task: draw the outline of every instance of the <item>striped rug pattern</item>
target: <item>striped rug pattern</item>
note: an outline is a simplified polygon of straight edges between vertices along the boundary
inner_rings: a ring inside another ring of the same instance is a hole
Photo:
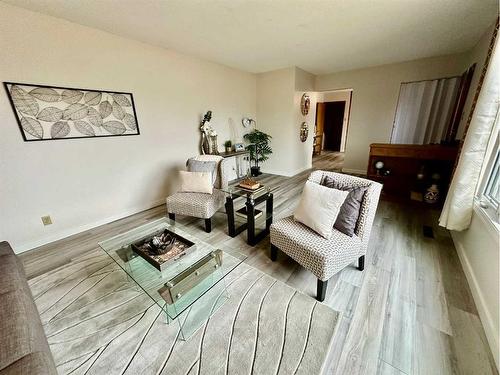
[[[242,263],[225,278],[230,298],[186,341],[181,340],[178,321],[167,323],[161,309],[103,252],[95,251],[77,259],[66,265],[30,280],[30,285],[60,374],[277,374],[321,374],[339,319],[339,313],[248,265]],[[177,319],[182,322],[209,308],[214,299],[208,294]]]

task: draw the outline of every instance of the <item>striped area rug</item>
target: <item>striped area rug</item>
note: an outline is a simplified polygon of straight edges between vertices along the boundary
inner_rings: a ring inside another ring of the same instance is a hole
[[[339,313],[277,280],[243,263],[225,277],[230,297],[186,342],[179,338],[179,324],[174,321],[167,325],[161,309],[103,252],[96,251],[73,261],[69,264],[30,280],[30,285],[60,374],[278,374],[321,374],[339,318]],[[184,321],[209,306],[202,299],[177,319]]]

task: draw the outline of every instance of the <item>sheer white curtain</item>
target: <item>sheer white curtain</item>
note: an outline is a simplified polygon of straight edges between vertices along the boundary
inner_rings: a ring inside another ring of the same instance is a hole
[[[446,136],[447,128],[453,113],[460,84],[460,77],[405,83],[401,84],[400,92],[391,139],[391,143],[400,144],[421,144],[440,143]]]
[[[472,216],[474,199],[489,140],[494,130],[494,125],[500,104],[500,54],[498,48],[498,38],[493,37],[495,45],[491,46],[492,52],[491,58],[471,121],[465,137],[457,166],[446,199],[439,221],[440,225],[448,229],[460,231],[469,228]]]

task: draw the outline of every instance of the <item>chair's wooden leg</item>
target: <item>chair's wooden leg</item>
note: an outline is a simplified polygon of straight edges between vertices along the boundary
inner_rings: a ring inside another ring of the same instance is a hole
[[[365,256],[364,255],[360,257],[359,256],[358,263],[358,270],[362,271],[364,270],[365,260]]]
[[[323,281],[319,279],[317,281],[317,295],[316,299],[321,302],[323,302],[325,298],[326,294],[327,287],[328,283],[328,280]]]
[[[210,233],[212,229],[212,225],[211,218],[207,218],[209,219],[205,219],[205,231],[208,233]]]
[[[271,259],[272,261],[276,261],[277,259],[278,252],[278,248],[275,245],[271,244]]]
[[[169,219],[173,220],[174,222],[175,220],[175,213],[168,213]]]

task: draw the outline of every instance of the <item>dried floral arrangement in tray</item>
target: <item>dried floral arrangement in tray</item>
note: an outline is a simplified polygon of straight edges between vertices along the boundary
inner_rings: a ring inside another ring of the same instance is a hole
[[[191,251],[195,249],[195,244],[188,240],[166,229],[154,235],[151,238],[143,240],[131,245],[133,250],[159,270],[162,271],[172,262]]]

